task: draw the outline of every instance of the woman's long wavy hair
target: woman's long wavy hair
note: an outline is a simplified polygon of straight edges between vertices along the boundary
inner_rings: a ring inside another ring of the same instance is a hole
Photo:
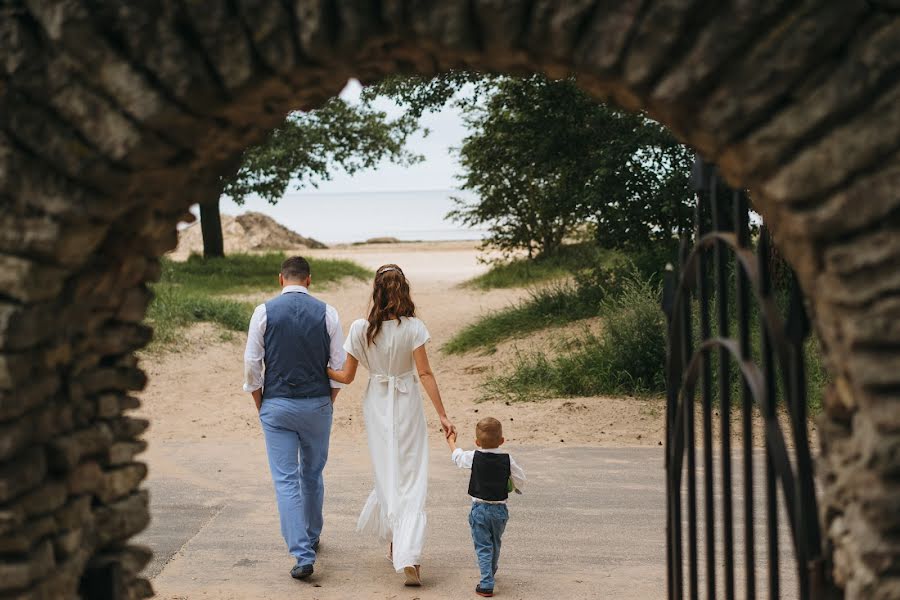
[[[402,317],[415,317],[415,306],[411,297],[409,283],[400,267],[395,264],[387,264],[380,267],[376,272],[373,289],[371,306],[368,317],[369,324],[366,337],[368,344],[373,344],[385,321],[395,320],[400,321]]]

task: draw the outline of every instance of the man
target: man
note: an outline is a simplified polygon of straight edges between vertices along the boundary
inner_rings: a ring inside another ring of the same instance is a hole
[[[250,392],[256,405],[264,433],[270,469],[274,484],[283,536],[290,552],[297,560],[290,576],[303,580],[312,574],[323,523],[322,511],[324,494],[323,472],[327,459],[334,401],[342,385],[327,379],[326,368],[340,369],[344,363],[343,336],[336,309],[310,296],[308,290],[311,282],[310,265],[303,257],[290,257],[283,262],[279,278],[282,294],[257,307],[251,318],[245,355],[245,391]]]

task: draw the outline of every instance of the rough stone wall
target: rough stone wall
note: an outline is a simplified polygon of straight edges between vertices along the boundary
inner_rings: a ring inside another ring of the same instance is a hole
[[[576,72],[584,89],[634,110],[646,110],[715,162],[733,185],[747,186],[807,293],[834,380],[822,426],[823,520],[834,551],[834,575],[850,599],[900,597],[900,187],[900,25],[897,1],[722,3],[694,0],[467,1],[159,0],[132,2],[11,0],[0,4],[0,598],[77,598],[81,575],[115,567],[117,585],[126,598],[147,597],[151,586],[137,575],[149,554],[127,542],[149,522],[148,497],[139,487],[147,468],[137,459],[146,423],[126,415],[146,379],[133,355],[151,336],[142,321],[150,296],[147,284],[159,276],[158,256],[175,245],[175,225],[190,204],[218,192],[216,177],[234,167],[242,149],[276,125],[290,109],[313,107],[338,91],[350,75],[368,82],[397,71],[429,74],[452,68],[559,75]]]

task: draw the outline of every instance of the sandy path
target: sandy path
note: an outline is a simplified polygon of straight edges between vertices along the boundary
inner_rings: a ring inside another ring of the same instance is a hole
[[[527,339],[503,343],[495,354],[486,357],[476,352],[454,357],[440,352],[440,347],[459,329],[487,311],[500,309],[528,295],[526,290],[496,290],[485,292],[462,289],[458,284],[485,270],[472,243],[439,243],[360,246],[309,252],[316,256],[352,259],[373,270],[382,264],[392,261],[402,266],[410,280],[419,315],[426,323],[433,337],[428,349],[449,414],[465,437],[480,417],[492,415],[504,422],[507,440],[524,443],[546,445],[657,445],[662,441],[664,405],[660,399],[611,398],[557,399],[526,403],[482,402],[482,382],[491,369],[502,368],[517,350],[533,348],[532,344],[549,345],[558,332],[541,332]],[[152,420],[151,440],[171,440],[202,435],[215,439],[259,434],[257,420],[246,394],[241,391],[244,335],[237,335],[227,342],[213,326],[199,325],[191,329],[184,345],[173,352],[145,357],[143,363],[151,382],[144,394],[143,414]],[[318,290],[313,273],[313,293],[338,309],[345,332],[353,320],[364,316],[370,291],[370,282],[349,281]],[[364,378],[341,393],[335,415],[334,440],[355,439],[363,432],[361,401],[364,388]],[[261,302],[278,292],[274,288],[271,293],[240,297],[248,302]],[[439,425],[432,411],[428,413],[430,425],[436,429]],[[564,329],[574,334],[585,325],[574,324]]]
[[[433,410],[427,410],[431,432],[430,521],[426,558],[429,585],[421,590],[404,590],[382,557],[383,549],[353,533],[356,516],[371,482],[360,404],[365,378],[343,391],[336,406],[331,455],[326,473],[326,545],[314,585],[300,585],[285,575],[291,564],[278,533],[277,517],[258,419],[248,395],[241,391],[244,334],[225,339],[219,330],[206,324],[193,327],[182,345],[173,352],[142,357],[151,382],[142,395],[141,415],[151,419],[147,456],[154,523],[141,539],[157,551],[157,559],[148,572],[161,599],[279,598],[298,593],[309,598],[356,598],[453,599],[470,597],[475,574],[465,517],[465,478],[446,463],[445,448]],[[525,290],[470,291],[457,285],[484,269],[472,244],[451,243],[352,247],[318,251],[314,255],[349,258],[373,269],[386,261],[401,264],[410,279],[417,305],[434,338],[429,350],[448,410],[466,443],[477,419],[489,414],[503,421],[507,438],[535,482],[530,495],[517,500],[510,532],[504,598],[645,598],[662,596],[664,576],[664,495],[662,459],[664,404],[662,399],[608,398],[572,398],[523,403],[481,402],[481,383],[491,369],[502,367],[515,351],[550,344],[560,331],[543,331],[527,339],[502,343],[494,355],[446,356],[438,349],[452,334],[484,312],[499,309],[526,296]],[[370,283],[348,281],[313,293],[338,308],[344,328],[364,314]],[[596,323],[567,325],[570,333]],[[244,299],[263,302],[267,293]],[[537,566],[553,571],[550,579]]]

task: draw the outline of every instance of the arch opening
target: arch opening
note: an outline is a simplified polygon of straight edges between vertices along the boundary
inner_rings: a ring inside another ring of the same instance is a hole
[[[832,535],[835,577],[849,598],[888,597],[898,584],[888,566],[900,561],[894,532],[900,517],[890,499],[900,454],[900,417],[895,402],[900,385],[900,234],[900,156],[895,47],[900,37],[896,16],[873,1],[728,12],[688,3],[561,4],[450,2],[428,7],[408,3],[262,2],[156,3],[125,7],[81,3],[16,5],[0,15],[7,56],[0,72],[0,422],[0,499],[9,540],[7,590],[42,597],[74,597],[85,570],[116,566],[116,583],[133,598],[148,592],[135,567],[147,558],[127,542],[149,519],[140,435],[148,423],[127,415],[146,379],[134,355],[152,335],[142,321],[151,296],[146,284],[159,278],[159,257],[176,244],[175,226],[195,199],[217,193],[218,176],[234,168],[242,150],[263,137],[291,109],[314,107],[336,93],[351,76],[368,83],[393,72],[432,74],[454,68],[513,73],[576,74],[584,90],[632,110],[644,110],[719,166],[731,185],[748,188],[806,293],[834,383],[826,398],[821,462],[825,527]]]

